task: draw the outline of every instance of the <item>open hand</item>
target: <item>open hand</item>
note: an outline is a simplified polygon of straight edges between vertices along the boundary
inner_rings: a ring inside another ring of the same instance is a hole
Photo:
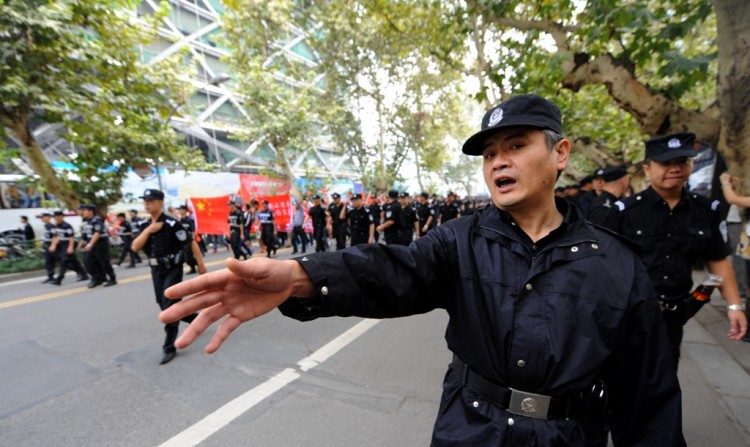
[[[269,312],[284,302],[290,296],[312,296],[312,284],[307,275],[296,261],[282,261],[265,258],[256,258],[241,262],[232,258],[226,260],[227,268],[202,275],[168,288],[164,293],[167,298],[174,299],[189,295],[196,294],[170,306],[159,315],[160,320],[165,323],[176,321],[195,312],[200,311],[196,318],[176,341],[175,346],[181,349],[187,347],[213,323],[224,318],[205,350],[208,354],[215,352],[234,330],[244,322]]]
[[[746,334],[747,330],[747,320],[744,312],[740,310],[734,310],[728,312],[729,324],[728,337],[733,340],[738,340],[742,338]]]

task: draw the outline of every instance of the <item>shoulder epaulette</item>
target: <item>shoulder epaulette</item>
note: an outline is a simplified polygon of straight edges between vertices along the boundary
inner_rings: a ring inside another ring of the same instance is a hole
[[[587,221],[586,223],[591,226],[598,230],[602,231],[608,235],[613,237],[621,242],[636,253],[639,253],[642,249],[637,243],[623,235],[613,230],[603,226]]]

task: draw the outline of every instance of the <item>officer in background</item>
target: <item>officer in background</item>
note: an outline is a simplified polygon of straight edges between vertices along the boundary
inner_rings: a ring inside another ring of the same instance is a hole
[[[47,279],[41,283],[50,283],[54,281],[54,277],[56,260],[54,250],[50,250],[50,246],[52,241],[54,224],[51,221],[52,214],[46,211],[41,214],[40,218],[43,222],[44,230],[41,237],[45,270],[47,274]]]
[[[103,219],[96,214],[96,206],[88,204],[83,204],[79,208],[83,220],[81,227],[81,241],[79,246],[84,252],[84,265],[92,279],[87,288],[93,288],[103,283],[105,288],[117,284],[114,271],[111,264],[109,249],[109,239]]]
[[[594,189],[593,180],[593,175],[586,175],[580,181],[580,185],[579,192],[576,198],[575,203],[584,215],[587,215],[589,207],[597,195]]]
[[[277,250],[277,240],[275,232],[274,212],[269,207],[269,202],[263,199],[262,203],[263,207],[257,214],[257,218],[260,224],[261,238],[266,247],[267,257],[271,258],[271,252],[272,250],[275,257]]]
[[[369,212],[368,208],[364,206],[361,194],[353,194],[351,206],[343,206],[340,217],[345,226],[348,223],[351,236],[351,246],[375,242],[374,235],[374,228],[373,219]]]
[[[390,245],[395,244],[400,245],[402,240],[400,221],[401,206],[398,202],[398,191],[394,190],[390,190],[388,193],[388,201],[383,207],[383,222],[375,229],[378,231],[383,233],[386,244]]]
[[[243,248],[242,237],[244,221],[244,214],[242,210],[242,203],[237,199],[234,201],[230,201],[228,204],[232,207],[229,214],[227,221],[229,225],[229,240],[233,255],[237,259],[241,258],[246,259],[249,257],[247,253]]]
[[[157,303],[162,311],[178,301],[169,300],[164,297],[164,291],[169,287],[182,281],[183,273],[184,251],[191,243],[188,233],[179,221],[163,213],[164,200],[164,193],[156,189],[146,189],[141,197],[144,202],[144,208],[151,218],[142,222],[139,230],[139,234],[132,243],[134,251],[142,250],[147,254]],[[174,343],[178,333],[179,320],[165,325],[165,338],[163,346],[163,355],[159,363],[164,364],[170,362],[175,356],[176,351]],[[191,314],[181,320],[190,323],[195,318],[196,314]],[[200,273],[206,273],[201,257],[198,268]]]
[[[126,218],[125,213],[117,213],[118,225],[118,235],[122,242],[121,248],[122,248],[120,257],[116,263],[119,267],[128,255],[130,256],[130,264],[125,268],[134,268],[135,266],[137,254],[132,251],[133,231],[131,223]]]
[[[89,277],[81,265],[75,254],[76,241],[75,238],[75,231],[71,225],[64,221],[64,212],[57,210],[53,213],[55,221],[55,225],[52,229],[52,240],[48,251],[55,254],[59,267],[58,275],[51,284],[56,285],[60,285],[68,269],[74,270],[77,275],[76,281],[84,281],[89,279]]]
[[[626,166],[623,165],[607,167],[597,171],[597,176],[602,178],[603,182],[602,190],[601,194],[592,201],[588,209],[587,220],[592,223],[609,228],[615,227],[615,223],[606,221],[614,218],[614,213],[610,213],[611,209],[618,200],[622,199],[630,187],[630,176],[627,171]]]
[[[253,252],[251,246],[252,237],[251,239],[252,230],[252,226],[255,219],[255,214],[257,209],[258,201],[252,200],[245,204],[245,210],[243,214],[243,233],[244,237],[245,245],[247,249],[248,256],[252,256]]]
[[[426,192],[422,192],[418,197],[418,204],[416,208],[416,212],[418,219],[419,232],[418,233],[420,237],[424,236],[430,228],[432,228],[435,217],[435,212],[428,202],[429,194]]]
[[[444,378],[443,393],[432,436],[432,446],[552,446],[591,447],[598,439],[587,434],[598,418],[611,425],[614,446],[682,447],[680,389],[667,346],[664,325],[647,273],[635,253],[609,232],[592,227],[567,200],[554,200],[554,181],[568,163],[571,145],[563,136],[560,111],[553,103],[532,94],[514,97],[485,113],[481,130],[466,141],[462,152],[483,158],[483,175],[494,204],[471,216],[450,221],[406,247],[364,244],[338,252],[312,254],[292,262],[257,259],[245,262],[229,260],[228,268],[178,285],[167,291],[167,297],[198,293],[198,298],[184,301],[162,313],[161,321],[172,321],[197,310],[205,309],[177,343],[181,348],[189,345],[216,320],[222,322],[205,350],[214,353],[238,326],[277,307],[286,316],[305,321],[321,317],[346,316],[389,318],[425,313],[437,308],[445,309],[449,317],[445,337],[454,358]]]
[[[439,217],[440,225],[447,223],[447,222],[460,216],[460,211],[458,203],[456,201],[456,194],[450,190],[447,195],[446,200],[439,208]]]
[[[193,244],[198,244],[195,240],[195,221],[189,214],[189,210],[186,204],[182,204],[177,209],[178,219],[187,233],[190,244],[186,245],[184,252],[184,256],[185,262],[190,269],[186,274],[193,274],[197,273],[198,262],[194,253],[194,249]],[[202,256],[202,252],[198,245],[198,251]]]
[[[695,135],[691,133],[680,133],[652,139],[646,142],[645,173],[652,183],[647,189],[616,203],[614,209],[616,226],[612,228],[637,243],[640,248],[639,254],[648,271],[661,305],[675,365],[678,361],[683,332],[683,326],[700,308],[701,304],[692,298],[692,267],[697,259],[704,260],[709,271],[722,277],[721,293],[728,304],[729,329],[728,337],[737,341],[745,335],[747,324],[732,265],[727,257],[733,252],[727,243],[726,223],[720,215],[719,202],[687,191],[685,184],[692,170],[692,157],[696,156],[692,147]]]
[[[382,208],[378,202],[379,200],[376,194],[369,197],[369,203],[367,207],[370,214],[373,220],[373,224],[377,229],[381,222]],[[378,242],[380,234],[377,230],[374,233],[374,243]]]
[[[341,201],[340,195],[337,193],[332,193],[333,202],[328,207],[328,231],[330,235],[336,242],[336,250],[340,250],[346,248],[346,225],[340,218],[341,212],[344,205]]]
[[[138,236],[140,230],[139,229],[145,221],[145,219],[141,218],[138,214],[137,210],[133,209],[129,209],[128,213],[131,225],[131,229],[133,233],[133,240]],[[137,264],[142,262],[141,258],[137,251],[131,250],[131,252],[135,258],[135,263]]]
[[[305,253],[307,246],[307,237],[303,228],[305,221],[305,214],[301,203],[295,200],[294,209],[292,216],[292,228],[291,243],[293,247],[292,255],[298,253],[298,246],[301,241],[301,253]]]
[[[308,214],[312,220],[313,228],[313,235],[315,242],[315,252],[325,252],[325,237],[327,221],[327,216],[326,209],[321,204],[321,196],[316,194],[313,198],[313,206],[309,209]]]
[[[401,245],[409,245],[414,239],[415,232],[419,238],[419,221],[415,210],[411,202],[411,198],[408,192],[405,191],[400,194],[400,202],[402,209],[401,209],[399,225],[400,225],[401,239]]]

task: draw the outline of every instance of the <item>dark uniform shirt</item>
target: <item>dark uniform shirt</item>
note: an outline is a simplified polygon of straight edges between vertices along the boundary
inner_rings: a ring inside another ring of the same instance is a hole
[[[362,208],[347,207],[346,216],[349,220],[349,226],[351,235],[352,245],[355,245],[368,242],[370,225],[372,224],[373,220],[367,208],[363,206]]]
[[[126,220],[122,222],[123,223],[119,226],[118,235],[121,237],[131,237],[133,236],[133,232],[132,225]]]
[[[576,206],[582,211],[583,215],[587,215],[589,208],[591,204],[598,196],[594,191],[585,191],[576,197]]]
[[[195,223],[192,217],[186,215],[179,220],[188,235],[188,239],[191,241],[195,233]]]
[[[53,238],[54,236],[59,238],[57,246],[58,251],[63,245],[67,250],[67,245],[70,239],[75,237],[75,231],[71,225],[64,221],[59,224],[54,225],[51,230]]]
[[[100,235],[99,241],[108,240],[107,232],[106,231],[104,222],[101,217],[95,216],[89,219],[83,219],[81,227],[81,237],[82,241],[87,242],[91,241],[95,233],[99,233]]]
[[[648,271],[657,294],[659,298],[666,301],[684,299],[692,290],[692,267],[697,259],[710,260],[720,260],[731,254],[731,249],[727,243],[727,231],[726,224],[720,216],[719,201],[683,191],[683,196],[674,209],[670,210],[669,205],[650,187],[645,190],[616,203],[617,217],[616,230],[636,243],[640,248],[640,256]]]
[[[375,203],[374,203],[367,207],[373,220],[373,224],[376,226],[380,225],[382,208],[379,204]]]
[[[439,209],[440,217],[440,223],[443,224],[459,216],[459,207],[458,203],[454,201],[454,202],[450,204],[446,202],[441,205]]]
[[[326,210],[320,205],[315,205],[309,209],[308,213],[312,220],[313,227],[317,228],[321,228],[326,226]]]
[[[152,233],[146,241],[143,247],[143,251],[148,254],[149,258],[160,258],[180,253],[189,242],[188,234],[182,224],[174,218],[163,213],[158,217],[157,222],[163,222],[163,226],[159,231]],[[143,221],[138,231],[142,231],[151,224],[151,219]]]
[[[30,241],[35,239],[35,234],[32,226],[28,223],[26,223],[23,228],[24,238],[25,241]]]
[[[44,231],[42,235],[42,240],[43,244],[49,245],[52,239],[53,235],[53,229],[55,228],[55,224],[49,222],[44,224]]]
[[[334,203],[329,204],[328,211],[331,217],[331,222],[333,227],[339,227],[342,222],[340,218],[340,213],[344,204],[340,202],[338,206]]]
[[[586,223],[575,208],[560,199],[556,204],[565,217],[561,227],[535,243],[516,227],[510,216],[495,207],[486,208],[468,218],[451,221],[408,246],[360,245],[340,252],[320,253],[298,260],[319,293],[307,299],[290,298],[279,307],[283,314],[302,320],[334,315],[373,318],[401,317],[444,307],[450,317],[445,336],[449,349],[479,375],[499,385],[548,396],[576,395],[600,378],[608,384],[610,407],[609,421],[615,445],[663,446],[682,445],[680,392],[675,369],[668,351],[663,319],[645,269],[636,255],[615,237]],[[495,446],[499,445],[584,446],[589,442],[580,419],[540,419],[511,414],[487,400],[450,373],[445,376],[442,398],[432,438],[433,445]]]
[[[592,223],[609,228],[614,228],[616,225],[616,216],[615,211],[612,210],[619,198],[608,192],[604,191],[593,200],[588,208],[587,214],[587,220]]]
[[[409,243],[413,240],[414,228],[414,222],[418,222],[417,214],[412,204],[406,207],[402,207],[400,215],[400,221],[398,222],[401,228],[401,232],[402,238],[404,242]]]
[[[263,230],[273,229],[274,221],[274,215],[270,208],[266,210],[260,210],[257,214],[257,218],[260,223]]]
[[[235,208],[230,211],[227,221],[229,224],[229,228],[230,234],[241,234],[242,226],[244,222],[244,216],[242,211]]]
[[[394,223],[383,231],[387,241],[395,241],[400,239],[401,232],[400,231],[400,217],[402,206],[396,201],[389,202],[383,205],[383,213],[384,223],[391,221]]]
[[[428,229],[433,227],[435,222],[435,212],[428,203],[422,204],[421,203],[417,205],[416,212],[419,222],[419,229],[420,235],[426,234],[422,229],[431,215],[433,219]]]
[[[145,221],[147,220],[140,217],[137,217],[133,218],[131,222],[132,222],[131,226],[134,238],[138,236],[139,233],[140,235],[140,229]]]

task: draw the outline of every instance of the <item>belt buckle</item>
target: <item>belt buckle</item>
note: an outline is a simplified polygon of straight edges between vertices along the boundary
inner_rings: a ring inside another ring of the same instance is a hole
[[[149,265],[154,267],[159,266],[159,263],[157,258],[149,258]]]
[[[541,419],[547,419],[550,405],[551,397],[532,393],[525,392],[510,388],[511,392],[510,400],[508,408],[508,412],[519,415]]]
[[[659,301],[660,306],[663,312],[664,311],[672,312],[676,311],[678,306],[677,303],[664,301]]]

